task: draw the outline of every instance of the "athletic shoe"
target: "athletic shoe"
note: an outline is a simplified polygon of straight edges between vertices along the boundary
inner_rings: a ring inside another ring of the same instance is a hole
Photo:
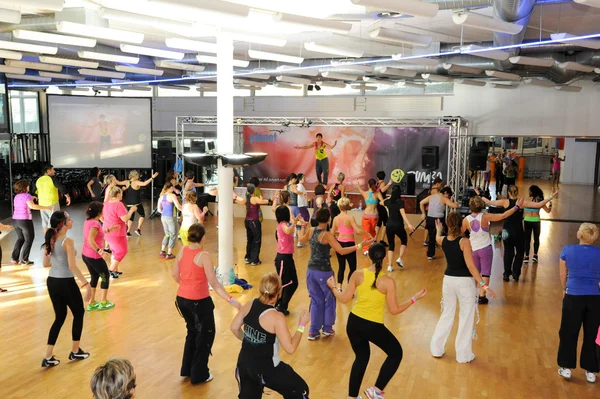
[[[176,256],[172,254],[166,254],[164,258],[166,259],[164,260],[171,260],[176,258]]]
[[[71,352],[70,352],[69,356],[69,360],[82,360],[87,359],[90,355],[90,353],[84,352],[80,347],[77,353]]]
[[[328,337],[335,335],[335,331],[332,329],[328,331],[323,330],[322,332],[323,336]]]
[[[34,262],[29,260],[27,261],[21,261],[19,264],[22,266],[30,266],[34,265]]]
[[[297,244],[297,248],[298,246],[300,248],[305,246],[306,245],[300,242],[298,242]]]
[[[132,237],[132,234],[129,232],[127,232],[127,237]]]
[[[285,315],[286,316],[287,316],[291,313],[286,309],[283,309],[277,306],[278,307],[275,307],[276,310],[281,313]]]
[[[571,377],[571,370],[572,369],[560,367],[558,371],[558,374],[565,379],[569,380]],[[587,371],[586,373],[586,378],[587,376]]]
[[[428,246],[428,242],[426,240],[423,244],[423,246]]]
[[[140,229],[136,229],[135,233],[139,236],[142,236],[141,231]]]
[[[119,271],[115,271],[115,273],[119,275],[119,276],[123,274],[123,272]]]
[[[119,274],[115,272],[112,272],[111,270],[110,275],[112,279],[117,279],[119,278]]]
[[[48,368],[56,366],[60,363],[60,360],[56,359],[53,355],[52,357],[48,359],[44,358],[42,362],[41,367],[45,367]]]
[[[9,291],[8,290],[3,288],[0,288],[0,293],[5,292]]]
[[[506,274],[503,274],[503,279],[505,282],[509,282],[510,280],[510,276]]]
[[[396,264],[401,268],[405,267],[404,266],[402,258],[399,257],[396,261]]]
[[[368,387],[364,392],[368,399],[384,399],[384,394],[383,392],[379,392],[375,387]]]
[[[514,282],[519,282],[519,277],[517,277],[513,275],[513,278]]]
[[[260,261],[256,262],[252,262],[251,264],[252,266],[256,266],[262,264],[262,262]]]
[[[107,300],[104,302],[99,303],[99,310],[107,310],[111,309],[115,307],[115,304],[112,302],[108,300]]]
[[[369,253],[368,249],[367,251],[366,249],[363,253],[364,256],[367,256]]]
[[[96,310],[100,308],[100,303],[96,301],[95,301],[92,303],[87,305],[87,311],[92,311]]]
[[[524,256],[523,261],[523,263],[527,263],[529,262],[529,258],[528,256]]]
[[[112,252],[110,248],[104,248],[104,252],[111,254],[112,254]]]
[[[385,248],[389,247],[388,243],[387,243],[383,240],[381,240],[380,243],[381,244],[385,247],[387,247]]]
[[[245,258],[245,264],[250,264],[251,262],[247,259],[249,258]]]
[[[595,383],[596,379],[596,377],[595,373],[589,372],[590,371],[585,371],[586,380],[590,383]]]
[[[159,256],[164,258],[167,254],[165,251],[160,251]]]
[[[387,271],[391,273],[391,272],[395,271],[394,270],[392,266],[388,266]]]
[[[11,264],[15,265],[21,263],[17,260],[15,260],[11,259]]]
[[[214,378],[214,376],[213,375],[209,373],[209,377],[203,382],[209,382],[213,380]]]
[[[432,256],[428,256],[428,260],[434,260],[434,257]]]
[[[310,341],[314,341],[320,338],[320,333],[314,334],[309,333],[308,336],[308,340]]]
[[[538,256],[536,255],[534,255],[532,260],[533,260],[534,263],[538,263]]]
[[[478,304],[484,305],[489,303],[489,299],[485,296],[479,296],[478,299]]]

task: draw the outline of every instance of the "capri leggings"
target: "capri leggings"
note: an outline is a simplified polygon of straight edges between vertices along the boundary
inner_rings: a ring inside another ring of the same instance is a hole
[[[70,309],[73,315],[72,336],[72,341],[80,341],[83,327],[84,315],[85,313],[81,291],[74,278],[60,278],[48,277],[47,284],[49,294],[55,313],[55,320],[50,330],[47,343],[48,345],[55,346],[58,336],[67,316],[67,310]]]
[[[398,237],[401,241],[401,245],[406,246],[408,242],[408,237],[404,225],[389,224],[387,225],[386,234],[389,246],[388,251],[395,251],[395,237]]]
[[[491,273],[493,258],[493,251],[492,244],[483,248],[473,251],[473,259],[476,267],[483,277],[490,277]]]
[[[145,218],[145,212],[144,208],[142,204],[139,204],[135,205],[137,207],[137,211],[134,213],[133,213],[130,219],[131,222],[133,222],[135,218],[135,214],[138,213],[141,218]],[[127,208],[129,208],[133,206],[133,205],[127,205]]]
[[[357,259],[356,252],[354,251],[345,255],[341,255],[336,252],[337,260],[338,258],[339,267],[337,276],[337,280],[340,285],[343,283],[346,265],[346,261],[348,262],[349,272],[347,279],[348,282],[352,274],[356,271],[357,263]],[[346,242],[344,241],[339,241],[340,245],[344,248],[352,247],[356,245],[354,241],[350,241]]]
[[[90,273],[91,280],[89,285],[93,288],[97,288],[98,280],[100,279],[102,280],[101,285],[101,289],[109,289],[109,270],[107,264],[103,258],[97,258],[99,259],[92,258],[82,255],[82,259],[86,265]]]
[[[108,243],[111,249],[113,258],[119,262],[123,260],[126,255],[128,251],[128,245],[126,236],[113,236],[105,235],[105,239]]]
[[[384,206],[379,204],[378,206],[377,204],[377,208],[379,219],[377,225],[379,227],[386,226],[388,222],[389,215],[388,214],[387,208]]]

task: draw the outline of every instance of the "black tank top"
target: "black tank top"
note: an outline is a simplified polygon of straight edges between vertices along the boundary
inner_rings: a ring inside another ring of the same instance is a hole
[[[383,185],[385,186],[385,182],[381,180],[377,182],[379,190],[380,191],[384,199],[387,194],[387,189],[384,191],[382,191],[380,187],[381,187],[381,183],[384,183]]]
[[[137,205],[141,204],[141,194],[140,189],[136,190],[134,189],[132,185],[132,181],[130,179],[129,186],[126,191],[126,204],[129,205]]]
[[[445,236],[442,243],[442,248],[445,254],[447,262],[447,268],[444,275],[456,277],[472,277],[464,259],[464,254],[460,247],[460,242],[463,237],[458,237],[454,240],[450,240]]]
[[[292,206],[297,206],[298,202],[298,194],[291,191],[290,188],[291,184],[289,184],[286,186],[286,190],[290,193],[290,198],[289,205]]]
[[[523,213],[524,213],[523,209],[519,209],[519,210],[515,212],[507,218],[504,221],[503,225],[503,229],[514,235],[516,234],[523,233]],[[509,205],[508,210],[516,205],[516,199],[509,199]]]
[[[342,196],[341,191],[339,188],[339,183],[335,183],[334,187],[332,191],[332,196],[333,200],[337,202]]]
[[[261,315],[268,311],[274,311],[274,306],[263,304],[260,300],[254,299],[250,310],[244,318],[244,336],[238,362],[258,368],[259,370],[263,370],[275,367],[279,364],[279,343],[275,334],[269,332],[263,329],[259,322]]]

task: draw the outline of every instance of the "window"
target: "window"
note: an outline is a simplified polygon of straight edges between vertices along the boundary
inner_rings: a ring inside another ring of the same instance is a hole
[[[17,134],[24,133],[40,133],[39,108],[39,101],[37,92],[10,90],[9,94],[11,109],[11,118],[12,132]]]

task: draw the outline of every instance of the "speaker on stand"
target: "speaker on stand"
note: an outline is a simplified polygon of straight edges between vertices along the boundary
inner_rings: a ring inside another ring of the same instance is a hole
[[[439,146],[422,146],[422,168],[426,170],[435,170],[439,168]]]
[[[407,173],[404,177],[400,183],[401,191],[402,195],[409,195],[411,196],[415,195],[416,189],[416,177],[414,173]]]
[[[174,158],[172,142],[169,140],[158,140],[157,145],[157,160],[165,161],[168,160],[173,160]]]

